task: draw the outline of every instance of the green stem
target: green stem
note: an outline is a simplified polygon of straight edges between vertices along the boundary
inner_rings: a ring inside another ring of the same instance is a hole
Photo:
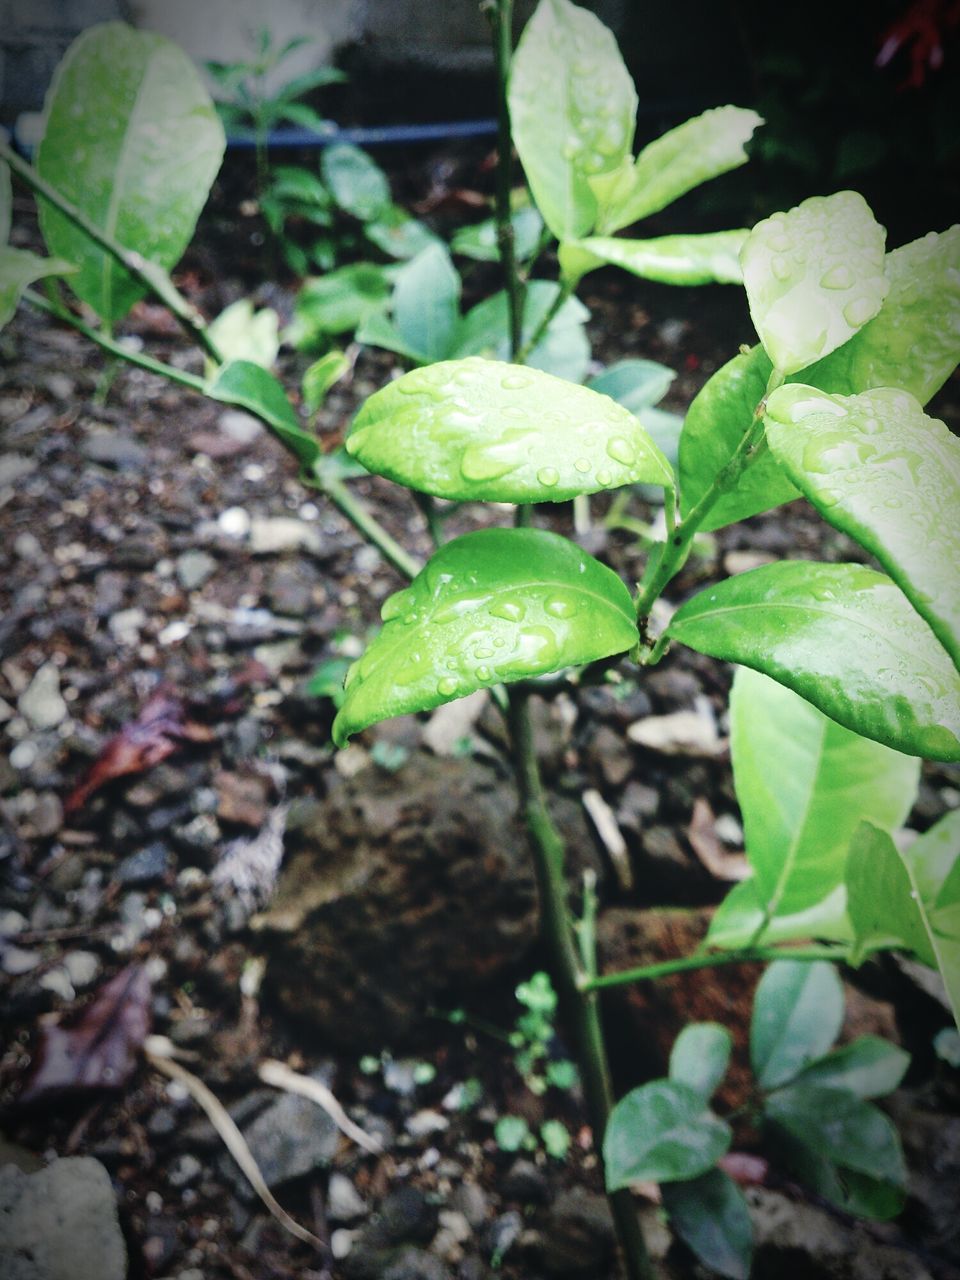
[[[525,363],[542,340],[553,320],[573,293],[573,285],[563,280],[553,302],[530,336],[520,349],[515,358],[517,363]]]
[[[318,477],[304,477],[305,483],[325,494],[338,509],[363,536],[378,549],[385,559],[402,575],[409,579],[415,578],[422,567],[421,563],[407,552],[376,519],[361,501],[357,499],[340,480]]]
[[[602,1141],[614,1103],[612,1086],[601,1024],[598,997],[585,989],[590,968],[583,965],[567,906],[564,870],[565,852],[563,841],[549,816],[534,747],[533,731],[526,694],[510,692],[508,716],[521,809],[530,840],[539,895],[541,929],[550,955],[552,972],[572,1025],[590,1122],[598,1151],[602,1149]],[[628,1280],[653,1280],[653,1272],[630,1191],[624,1190],[609,1194],[616,1229],[624,1253]]]
[[[497,82],[498,157],[495,199],[495,214],[499,251],[508,303],[511,359],[515,360],[522,343],[523,307],[523,288],[517,266],[511,205],[512,155],[511,129],[508,99],[508,89],[512,50],[513,0],[488,0],[484,7],[492,23]]]
[[[203,317],[177,290],[166,272],[137,252],[126,249],[108,235],[82,211],[42,178],[35,168],[22,159],[9,145],[0,141],[0,159],[8,164],[12,172],[40,198],[52,205],[77,228],[139,281],[171,311],[188,335],[198,342],[213,360],[222,364],[223,357],[209,333]]]
[[[581,990],[589,993],[642,981],[660,978],[682,972],[734,964],[766,963],[778,959],[812,962],[822,960],[841,962],[847,960],[847,952],[840,946],[746,948],[738,951],[708,953],[699,953],[587,979],[581,983]]]

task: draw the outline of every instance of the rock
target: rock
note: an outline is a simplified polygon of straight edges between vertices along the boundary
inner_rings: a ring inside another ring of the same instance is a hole
[[[377,1227],[389,1243],[426,1243],[434,1237],[439,1221],[438,1209],[418,1187],[402,1187],[388,1195],[381,1203]]]
[[[641,883],[654,884],[659,897],[671,903],[699,904],[710,900],[715,894],[715,887],[711,877],[702,863],[687,853],[671,827],[656,825],[643,830],[641,837],[642,849],[641,865],[638,878]]]
[[[255,554],[273,554],[293,550],[305,550],[319,555],[324,547],[319,529],[293,517],[253,517],[250,525],[249,536],[250,550]]]
[[[39,953],[33,952],[14,945],[5,945],[0,953],[0,968],[10,977],[18,977],[33,971],[41,963],[42,957]]]
[[[87,438],[81,447],[83,455],[89,460],[100,465],[113,467],[119,470],[135,470],[145,468],[150,456],[149,451],[135,439],[122,433],[110,430],[95,430]]]
[[[179,1189],[187,1186],[198,1178],[203,1170],[203,1166],[197,1158],[189,1153],[185,1153],[176,1160],[168,1172],[167,1177],[172,1186]]]
[[[609,1205],[604,1197],[578,1187],[561,1193],[551,1208],[544,1232],[542,1264],[547,1275],[592,1278],[602,1275],[612,1256],[615,1245],[615,1236]]]
[[[291,836],[275,897],[267,912],[251,921],[272,953],[266,980],[290,1014],[311,1021],[332,1042],[353,1049],[409,1041],[431,1005],[441,1004],[450,991],[462,1002],[464,990],[518,962],[535,938],[535,890],[525,839],[515,816],[515,801],[507,784],[477,761],[440,759],[418,752],[395,774],[377,769],[340,782],[319,806],[309,827]],[[584,857],[597,858],[578,806],[562,799],[552,809],[571,850],[571,884],[580,882]]]
[[[217,567],[217,561],[208,553],[201,550],[191,549],[181,554],[176,561],[176,576],[182,588],[187,591],[195,590],[202,586],[213,574]]]
[[[146,884],[163,878],[172,867],[172,856],[166,845],[158,841],[147,846],[122,859],[116,870],[116,878],[121,884],[134,885]]]
[[[108,624],[110,631],[117,643],[127,645],[135,645],[139,642],[141,630],[148,625],[148,617],[144,609],[137,606],[115,612],[109,619]]]
[[[91,985],[99,975],[102,967],[98,956],[91,951],[77,950],[64,954],[62,963],[74,988],[80,990]]]
[[[251,525],[251,518],[248,512],[242,507],[230,507],[221,512],[217,520],[217,525],[220,531],[229,538],[242,539],[248,535]]]
[[[409,1117],[405,1123],[405,1130],[415,1139],[425,1138],[438,1133],[444,1132],[449,1126],[449,1119],[438,1111],[430,1109],[424,1109]]]
[[[546,1174],[530,1160],[519,1158],[510,1166],[502,1182],[500,1189],[504,1200],[515,1200],[525,1203],[543,1203],[547,1200],[549,1192],[549,1184]]]
[[[256,418],[250,414],[239,410],[230,410],[220,415],[217,425],[220,431],[233,440],[241,444],[246,445],[253,443],[264,431],[263,424]]]
[[[483,712],[489,696],[486,690],[478,690],[473,693],[439,707],[432,713],[423,733],[424,744],[437,756],[452,756],[457,754],[462,741],[474,741],[473,728]]]
[[[461,1182],[454,1187],[450,1197],[451,1207],[461,1214],[471,1229],[477,1230],[486,1222],[490,1209],[488,1197],[482,1188],[476,1182]]]
[[[369,1207],[356,1189],[352,1181],[342,1173],[334,1172],[330,1177],[327,1193],[326,1208],[327,1216],[331,1222],[349,1223],[369,1214]]]
[[[24,815],[34,836],[41,838],[49,838],[58,833],[63,825],[63,807],[59,797],[54,791],[44,791],[36,794],[28,813]]]
[[[625,742],[621,733],[615,731],[606,725],[601,725],[590,742],[588,749],[588,757],[592,766],[607,785],[613,788],[619,788],[626,782],[635,767],[633,757]]]
[[[53,728],[60,724],[68,715],[68,707],[60,692],[59,670],[54,662],[48,661],[39,668],[27,688],[18,699],[18,709],[33,729],[42,731]]]
[[[44,553],[42,545],[35,535],[26,531],[17,535],[14,541],[14,552],[21,559],[38,563],[44,559]]]
[[[313,606],[313,580],[303,572],[302,561],[295,564],[279,564],[270,577],[267,590],[270,607],[277,614],[290,617],[302,617],[309,613]]]
[[[616,810],[616,815],[619,825],[624,829],[637,833],[642,829],[645,819],[655,816],[659,808],[660,796],[655,788],[632,780],[626,786],[620,797],[620,802]]]
[[[258,1165],[268,1185],[273,1188],[289,1180],[328,1166],[336,1153],[339,1142],[339,1131],[331,1118],[313,1102],[299,1095],[283,1094],[262,1111],[243,1132]],[[238,1170],[236,1176],[243,1184],[243,1195],[251,1192]]]
[[[417,1248],[408,1247],[403,1249],[390,1261],[382,1272],[382,1280],[450,1280],[450,1273],[436,1255]]]
[[[0,487],[5,487],[13,485],[35,471],[37,465],[35,460],[26,456],[14,453],[1,453],[0,458]]]
[[[645,748],[662,754],[714,758],[723,754],[727,749],[727,742],[719,736],[715,719],[707,699],[702,699],[697,710],[681,710],[661,716],[650,716],[631,725],[626,732],[630,740]]]
[[[0,1254],[6,1259],[3,1270],[4,1280],[125,1280],[127,1273],[127,1255],[117,1216],[115,1199],[108,1172],[98,1161],[87,1157],[60,1159],[33,1174],[25,1174],[13,1163],[0,1168]]]

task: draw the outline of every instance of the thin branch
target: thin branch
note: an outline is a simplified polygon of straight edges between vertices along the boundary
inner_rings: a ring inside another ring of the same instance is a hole
[[[819,961],[844,962],[848,957],[847,951],[841,946],[784,947],[748,948],[736,951],[698,953],[627,970],[586,979],[581,982],[581,990],[591,992],[663,977],[678,973],[733,964],[765,963],[779,959],[809,962]]]
[[[524,292],[517,265],[511,205],[512,169],[512,146],[508,96],[508,89],[512,51],[513,0],[490,0],[484,7],[492,23],[497,81],[498,157],[495,199],[495,216],[500,257],[508,303],[511,360],[515,360],[522,343],[523,303]]]

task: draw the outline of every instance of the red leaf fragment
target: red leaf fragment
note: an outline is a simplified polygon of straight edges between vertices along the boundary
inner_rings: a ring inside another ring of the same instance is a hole
[[[160,690],[149,699],[135,719],[126,725],[106,743],[100,754],[78,786],[71,793],[64,804],[64,813],[69,814],[83,806],[92,794],[108,782],[120,777],[143,772],[170,756],[185,742],[206,743],[213,740],[214,734],[210,728],[190,720],[183,700],[169,691]]]
[[[145,966],[130,965],[101,987],[92,1001],[82,1011],[73,1025],[63,1027],[58,1021],[42,1024],[40,1043],[34,1058],[35,1070],[17,1100],[21,1104],[32,1104],[52,1096],[97,1090],[115,1090],[124,1086],[136,1070],[143,1044],[150,1030],[151,983]]]

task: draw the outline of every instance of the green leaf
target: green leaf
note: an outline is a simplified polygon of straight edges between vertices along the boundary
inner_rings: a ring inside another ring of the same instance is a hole
[[[393,321],[405,344],[410,350],[419,352],[421,364],[445,359],[450,353],[459,321],[460,278],[444,245],[436,241],[397,271],[391,302]]]
[[[509,88],[509,104],[513,139],[540,213],[558,240],[582,236],[593,228],[598,205],[588,179],[615,170],[631,150],[638,99],[612,33],[592,14],[566,0],[542,0],[524,31],[513,58]]]
[[[295,455],[303,467],[311,468],[321,454],[318,441],[302,429],[295,413],[281,385],[269,372],[258,365],[243,359],[225,363],[207,384],[206,394],[215,401],[240,407],[263,420]]]
[[[331,122],[319,114],[315,109],[304,103],[278,100],[269,113],[273,120],[285,120],[295,125],[319,135],[329,135],[334,127]]]
[[[731,1134],[729,1127],[709,1111],[702,1095],[687,1085],[669,1080],[658,1080],[633,1089],[615,1107],[608,1122],[603,1144],[607,1191],[611,1192],[639,1181],[671,1182],[695,1177],[710,1168],[729,1149]]]
[[[337,709],[341,705],[344,698],[343,682],[350,663],[347,658],[333,657],[322,662],[313,672],[306,683],[304,691],[310,696],[331,700]]]
[[[279,350],[279,318],[276,311],[268,307],[256,312],[250,299],[241,298],[226,308],[209,326],[208,332],[226,361],[240,360],[254,363],[269,370],[276,361]],[[212,376],[215,371],[211,361],[207,376]]]
[[[811,907],[792,915],[777,914],[771,921],[755,881],[752,877],[734,886],[713,915],[706,939],[706,945],[727,950],[742,949],[751,945],[762,932],[764,944],[772,944],[813,939],[844,944],[852,942],[852,932],[846,913],[846,892],[841,885]]]
[[[774,1093],[766,1102],[766,1119],[794,1141],[787,1148],[788,1161],[817,1190],[842,1208],[872,1217],[890,1217],[898,1213],[905,1199],[906,1168],[896,1129],[886,1115],[848,1090],[798,1083]],[[808,1154],[805,1160],[796,1158],[804,1148]]]
[[[586,383],[589,389],[608,396],[639,416],[641,410],[658,404],[666,393],[677,376],[674,370],[655,361],[643,359],[626,359],[609,366]]]
[[[641,481],[668,487],[673,483],[668,464],[634,416],[607,398],[536,370],[475,358],[440,363],[409,373],[370,396],[352,424],[345,444],[368,469],[419,491],[451,499],[513,502],[562,501],[574,496]]]
[[[13,316],[24,290],[39,279],[55,275],[66,275],[74,272],[76,268],[70,263],[57,258],[45,258],[28,251],[0,245],[0,330],[4,327]]]
[[[433,244],[441,243],[431,230],[422,222],[412,217],[399,206],[392,204],[379,215],[376,221],[368,221],[363,229],[366,237],[386,254],[397,259],[411,259]]]
[[[669,1076],[671,1080],[684,1084],[695,1090],[707,1102],[726,1074],[732,1048],[732,1037],[727,1029],[715,1023],[694,1023],[685,1027],[674,1042],[670,1055]]]
[[[350,361],[342,351],[335,349],[330,351],[309,366],[303,375],[301,386],[304,405],[309,413],[314,413],[320,408],[333,385],[350,369]]]
[[[6,162],[0,161],[0,248],[5,247],[8,243],[11,228],[12,206],[12,186],[10,170]]]
[[[864,1035],[808,1064],[795,1079],[797,1084],[822,1086],[847,1090],[863,1100],[889,1094],[898,1087],[910,1063],[910,1054],[892,1043],[872,1035]]]
[[[694,1179],[665,1184],[662,1189],[663,1201],[672,1229],[708,1269],[731,1280],[749,1280],[753,1248],[753,1229],[747,1204],[741,1191],[729,1176],[720,1169],[712,1169]]]
[[[889,831],[902,825],[914,803],[920,774],[920,761],[842,727],[790,689],[747,667],[736,671],[730,699],[731,750],[737,797],[743,820],[746,850],[752,870],[757,901],[767,916],[792,915],[813,907],[843,882],[849,842],[860,821],[866,819]]]
[[[757,988],[752,1015],[750,1038],[751,1063],[759,1085],[766,1090],[774,1089],[793,1079],[802,1068],[828,1050],[838,1035],[844,1016],[843,988],[834,966],[820,960],[812,963],[784,959],[770,963]]]
[[[321,159],[321,171],[325,182],[339,207],[362,222],[371,222],[383,216],[392,203],[389,184],[386,175],[369,155],[357,147],[347,144],[335,144],[324,149]]]
[[[276,200],[294,201],[326,211],[330,209],[332,201],[329,191],[317,175],[301,166],[277,166],[271,173],[268,194]],[[327,219],[325,225],[330,225]]]
[[[391,351],[418,365],[427,363],[424,354],[407,343],[401,333],[388,317],[381,312],[373,312],[364,319],[356,330],[355,337],[357,342]]]
[[[452,236],[451,247],[453,252],[474,260],[495,262],[499,261],[498,225],[495,218],[488,218],[481,222],[461,228]],[[532,257],[539,243],[544,224],[539,212],[534,206],[528,205],[515,210],[511,216],[514,239],[514,249],[517,260],[522,263]]]
[[[389,299],[389,282],[383,268],[372,263],[356,263],[333,271],[323,277],[306,280],[296,300],[293,321],[286,334],[287,340],[301,350],[316,345],[326,335],[354,331],[370,314],[385,310]]]
[[[523,1117],[507,1115],[499,1118],[495,1124],[494,1136],[500,1150],[510,1153],[514,1153],[520,1150],[531,1136],[528,1122]]]
[[[460,537],[442,546],[407,589],[390,597],[382,608],[383,628],[347,676],[347,697],[333,727],[334,742],[342,746],[350,735],[379,720],[436,706],[501,681],[510,682],[582,664],[630,650],[639,640],[629,593],[615,573],[562,537],[536,529],[486,529]]]
[[[562,275],[573,286],[587,273],[605,264],[616,265],[639,277],[674,285],[699,285],[713,283],[742,283],[739,253],[748,233],[745,229],[705,234],[669,235],[653,239],[633,240],[614,237],[590,237],[561,243],[559,253]]]
[[[625,159],[619,171],[593,180],[591,184],[600,206],[599,227],[605,233],[613,232],[662,209],[698,185],[747,162],[745,145],[763,120],[755,111],[729,105],[711,109],[671,130],[646,146],[635,160]]]
[[[922,901],[942,906],[947,904],[941,900],[948,886],[955,887],[958,860],[960,856],[960,808],[949,812],[915,841],[904,856],[908,860]]]
[[[906,392],[886,387],[851,397],[829,395],[799,384],[775,390],[768,403],[764,426],[770,447],[790,478],[830,523],[858,541],[879,560],[960,667],[960,588],[956,570],[960,560],[960,443],[942,422],[925,416],[919,403]]]
[[[783,375],[794,373],[841,346],[878,313],[889,288],[884,274],[884,232],[860,194],[846,191],[827,197],[812,197],[786,213],[778,213],[754,226],[740,254],[744,281],[753,320],[767,354]]]
[[[578,299],[570,297],[560,308],[543,337],[527,358],[528,366],[579,383],[586,373],[590,358],[590,346],[583,327],[590,314]],[[452,357],[484,355],[491,359],[510,360],[509,316],[507,294],[501,290],[473,307],[462,319]],[[556,282],[536,280],[529,283],[525,292],[522,333],[523,342],[530,340],[556,299],[560,287]]]
[[[90,27],[73,42],[57,69],[46,101],[46,130],[37,155],[38,172],[108,235],[167,271],[177,263],[190,240],[222,158],[225,142],[222,124],[193,64],[177,46],[160,35],[135,30],[119,22]],[[71,289],[107,323],[116,323],[147,290],[54,208],[41,200],[39,204],[41,230],[51,253],[76,263],[79,271],[71,280]]]
[[[846,728],[909,754],[950,761],[960,760],[960,675],[932,632],[895,585],[883,575],[858,565],[793,561],[759,567],[700,592],[679,609],[668,626],[670,636],[701,652],[760,670],[799,694]]]

